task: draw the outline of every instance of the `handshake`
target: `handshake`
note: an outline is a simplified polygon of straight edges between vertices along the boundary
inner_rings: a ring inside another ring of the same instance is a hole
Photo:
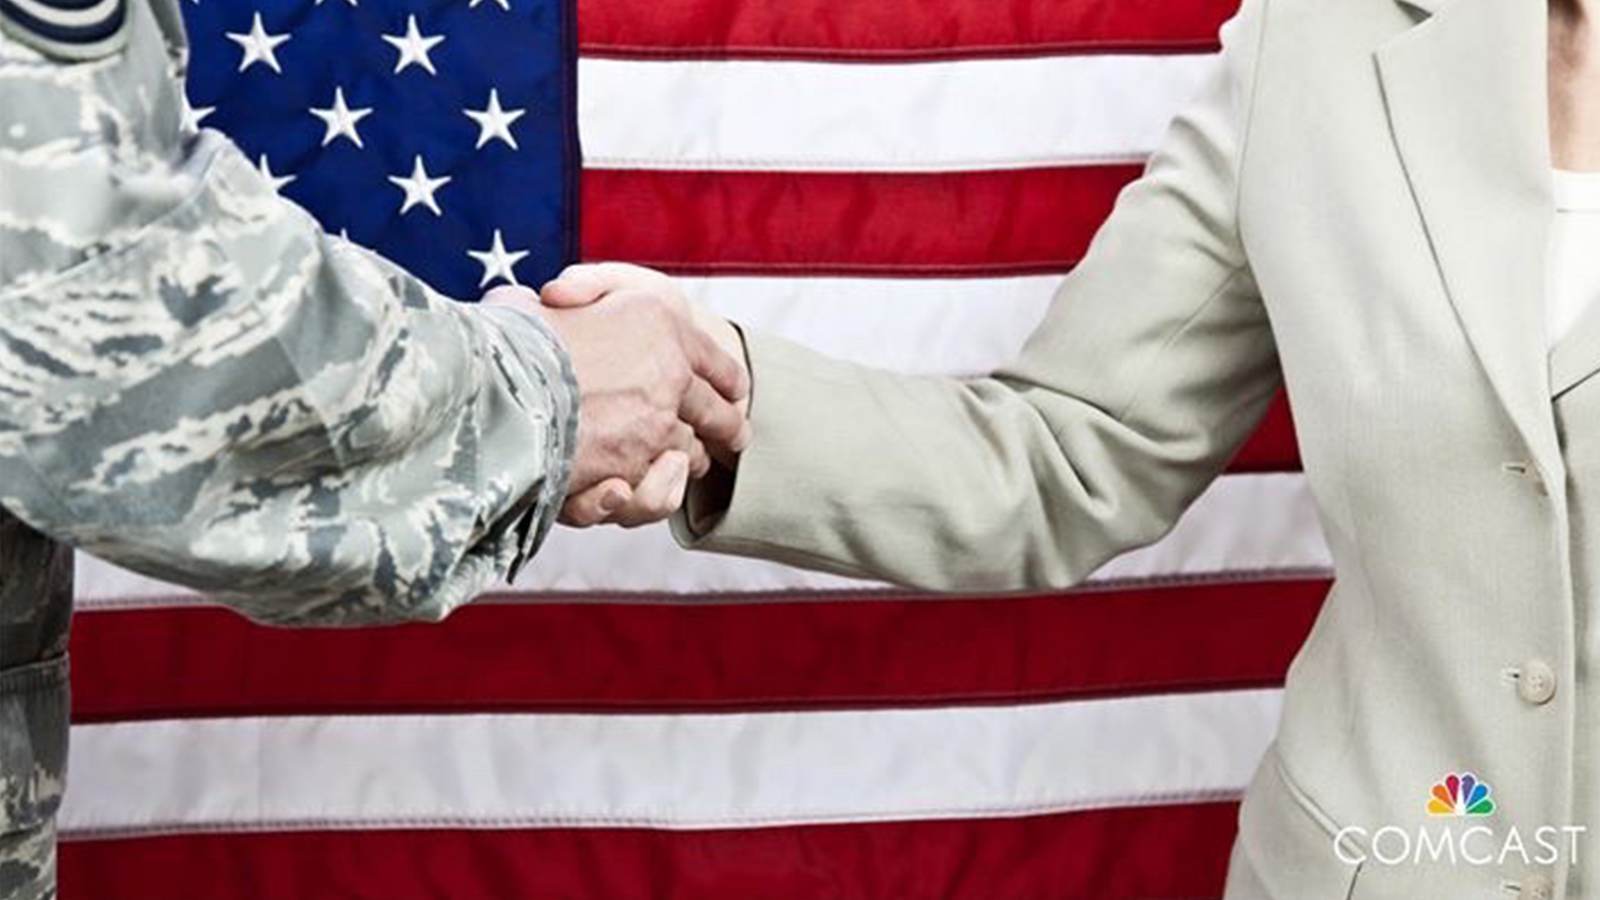
[[[682,503],[690,479],[705,476],[715,459],[731,469],[751,437],[747,413],[750,384],[740,334],[725,320],[691,304],[669,276],[639,266],[608,263],[571,266],[536,295],[524,287],[499,287],[485,294],[484,303],[512,305],[538,314],[560,338],[572,360],[579,387],[579,430],[568,494],[559,519],[565,524],[584,527],[608,522],[633,527],[668,518]]]

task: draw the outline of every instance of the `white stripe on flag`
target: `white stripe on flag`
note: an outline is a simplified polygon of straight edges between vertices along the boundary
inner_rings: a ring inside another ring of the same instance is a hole
[[[1331,564],[1304,476],[1298,473],[1226,474],[1201,495],[1175,528],[1159,542],[1111,561],[1091,579],[1178,580],[1234,575],[1244,577],[1325,574]],[[591,593],[602,602],[615,593],[684,594],[686,602],[705,602],[719,592],[788,592],[873,588],[882,586],[765,562],[680,550],[663,525],[635,531],[605,528],[580,532],[557,528],[533,563],[524,568],[514,588],[528,600],[537,600],[539,592]],[[80,552],[77,573],[78,606],[83,609],[191,604],[197,601],[192,592],[131,573]]]
[[[943,279],[740,277],[678,278],[689,296],[728,318],[791,340],[843,360],[914,374],[983,375],[1013,361],[1046,313],[1062,275],[995,278]]]
[[[763,61],[632,61],[582,58],[579,63],[579,125],[587,167],[669,169],[930,170],[1012,168],[1079,163],[1140,161],[1157,146],[1171,119],[1213,66],[1214,54],[1086,55],[886,65]]]
[[[169,720],[76,726],[70,743],[73,782],[61,814],[62,831],[83,835],[230,829],[449,827],[647,827],[689,829],[831,822],[1006,816],[1231,798],[1241,791],[1275,731],[1281,691],[1265,689],[1160,695],[1007,707],[676,715],[585,715],[577,714],[365,716]]]

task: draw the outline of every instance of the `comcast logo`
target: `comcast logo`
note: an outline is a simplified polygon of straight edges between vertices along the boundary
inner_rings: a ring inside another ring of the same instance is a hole
[[[1495,811],[1495,802],[1490,796],[1490,785],[1479,780],[1473,773],[1448,773],[1442,781],[1433,785],[1427,809],[1430,816],[1489,816]]]
[[[1525,866],[1548,866],[1565,861],[1575,866],[1579,858],[1579,840],[1587,833],[1587,826],[1550,823],[1529,827],[1491,819],[1497,805],[1489,785],[1472,772],[1448,773],[1432,787],[1426,807],[1427,818],[1411,827],[1395,824],[1343,826],[1333,837],[1332,853],[1348,865],[1376,864],[1385,866],[1438,865],[1503,866],[1513,858]]]

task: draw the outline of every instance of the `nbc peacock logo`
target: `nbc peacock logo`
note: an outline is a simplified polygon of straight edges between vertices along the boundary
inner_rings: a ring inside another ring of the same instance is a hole
[[[1472,773],[1452,773],[1447,774],[1443,780],[1433,786],[1427,806],[1427,813],[1432,816],[1489,816],[1495,811],[1495,803],[1491,796],[1490,786]]]

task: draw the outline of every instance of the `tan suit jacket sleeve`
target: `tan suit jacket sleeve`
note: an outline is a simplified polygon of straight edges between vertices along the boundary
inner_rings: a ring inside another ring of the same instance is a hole
[[[1248,0],[1223,29],[1223,57],[1202,89],[1174,122],[1141,178],[1127,186],[1080,264],[1063,283],[1046,317],[1015,364],[989,378],[965,381],[904,375],[838,362],[773,337],[747,333],[754,388],[754,442],[743,456],[725,508],[701,485],[674,526],[680,541],[693,548],[780,560],[792,564],[936,589],[996,590],[1069,585],[1112,556],[1159,538],[1220,471],[1260,419],[1281,380],[1270,326],[1240,240],[1237,175],[1247,144],[1254,61],[1261,37],[1261,0]]]

